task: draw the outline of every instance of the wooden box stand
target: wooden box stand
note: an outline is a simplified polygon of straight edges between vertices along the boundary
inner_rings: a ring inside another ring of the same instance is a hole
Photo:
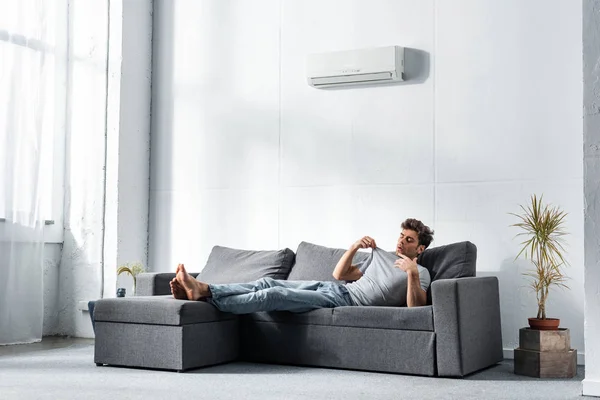
[[[514,373],[516,374],[542,378],[571,378],[576,375],[577,359],[576,349],[570,349],[570,334],[569,329],[549,330],[535,330],[528,328],[521,328],[519,332],[519,347],[514,350]]]

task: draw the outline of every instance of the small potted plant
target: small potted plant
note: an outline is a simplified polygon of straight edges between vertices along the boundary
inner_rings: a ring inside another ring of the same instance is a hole
[[[560,207],[543,204],[543,195],[538,199],[537,195],[532,195],[530,203],[527,207],[521,206],[522,214],[509,213],[520,219],[520,222],[510,225],[523,230],[516,236],[522,236],[525,240],[521,243],[522,247],[515,259],[522,255],[533,263],[534,268],[523,274],[532,278],[530,285],[535,292],[537,297],[538,307],[537,318],[529,318],[529,324],[532,329],[547,330],[557,330],[560,323],[559,318],[546,318],[546,303],[549,294],[549,290],[552,285],[568,288],[564,283],[566,279],[562,272],[563,267],[568,265],[564,257],[563,237],[567,234],[564,228],[564,222],[567,215]]]
[[[135,295],[136,289],[136,278],[138,274],[145,272],[145,270],[142,263],[134,263],[130,265],[129,263],[121,266],[117,269],[117,276],[123,273],[127,273],[132,276],[133,280],[132,294]]]

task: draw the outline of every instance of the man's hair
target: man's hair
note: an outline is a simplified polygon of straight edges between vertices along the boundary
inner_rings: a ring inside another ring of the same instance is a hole
[[[433,236],[434,232],[432,229],[425,225],[419,220],[412,218],[407,218],[401,225],[402,229],[409,229],[417,232],[418,236],[419,244],[424,245],[426,249],[433,240]]]

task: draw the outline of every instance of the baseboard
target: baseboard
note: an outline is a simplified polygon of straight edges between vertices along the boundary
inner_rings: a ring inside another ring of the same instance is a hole
[[[514,359],[514,349],[508,348],[504,348],[503,351],[503,355],[505,359]],[[577,365],[585,365],[585,353],[577,351]]]
[[[591,380],[586,378],[582,382],[582,389],[583,387],[582,394],[585,396],[596,396],[600,397],[600,381],[596,380]]]

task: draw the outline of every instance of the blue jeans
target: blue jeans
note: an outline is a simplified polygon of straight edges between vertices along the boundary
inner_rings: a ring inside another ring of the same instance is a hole
[[[206,300],[221,311],[237,314],[245,314],[260,311],[281,311],[304,312],[319,308],[332,308],[340,306],[350,306],[354,305],[348,292],[344,285],[335,282],[275,280],[271,278],[262,278],[254,282],[234,284],[209,284],[212,297]]]

